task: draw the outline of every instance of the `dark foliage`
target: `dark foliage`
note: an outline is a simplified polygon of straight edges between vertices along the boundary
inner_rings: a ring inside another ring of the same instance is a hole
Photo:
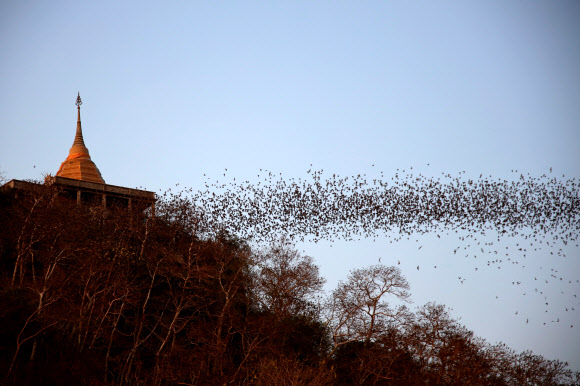
[[[155,216],[139,210],[80,205],[63,198],[58,190],[40,186],[38,190],[14,199],[4,195],[0,198],[0,378],[5,384],[227,384],[546,384],[573,383],[577,378],[565,364],[528,353],[517,354],[500,345],[491,346],[449,317],[443,306],[428,304],[414,314],[404,307],[390,307],[390,297],[407,298],[408,285],[398,268],[378,266],[355,271],[325,303],[318,300],[323,281],[311,258],[298,254],[284,239],[259,252],[252,251],[245,242],[219,229],[209,230],[194,206],[177,196],[159,200]],[[355,290],[372,280],[384,286],[371,301],[365,300]],[[364,307],[372,307],[375,311],[367,321]]]

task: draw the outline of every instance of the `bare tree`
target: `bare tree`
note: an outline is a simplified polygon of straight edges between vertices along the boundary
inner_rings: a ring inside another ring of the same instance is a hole
[[[473,383],[482,383],[491,372],[491,366],[495,357],[495,351],[482,339],[476,337],[473,332],[469,330],[451,317],[448,310],[445,306],[433,303],[428,303],[418,309],[412,324],[407,328],[407,344],[413,354],[425,377],[431,376],[436,383],[468,384]]]
[[[366,345],[378,337],[381,332],[386,330],[388,325],[403,319],[409,313],[404,305],[393,307],[386,301],[389,295],[402,302],[409,302],[410,295],[408,291],[410,287],[399,268],[376,265],[370,267],[351,271],[346,282],[339,282],[338,288],[331,294],[327,304],[328,322],[331,332],[334,345],[333,354],[340,345],[356,341],[362,342]]]
[[[312,257],[301,255],[289,240],[282,238],[273,243],[265,250],[257,254],[255,265],[255,289],[260,306],[280,318],[301,314],[315,299],[315,296],[321,291],[325,281],[320,275]]]
[[[498,373],[506,384],[533,385],[577,385],[580,380],[580,372],[574,372],[568,367],[568,363],[557,360],[551,360],[535,354],[530,351],[525,351],[518,354],[512,350],[505,348],[502,362],[498,360]]]

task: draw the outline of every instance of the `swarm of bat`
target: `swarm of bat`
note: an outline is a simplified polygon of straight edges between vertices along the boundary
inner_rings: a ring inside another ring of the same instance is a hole
[[[166,198],[159,201],[161,213],[180,213],[174,208],[188,208],[178,220],[199,234],[215,235],[215,231],[226,231],[248,241],[259,242],[269,241],[282,235],[298,241],[350,240],[368,237],[385,236],[393,242],[416,233],[457,234],[462,244],[470,241],[476,252],[488,256],[487,264],[500,268],[503,263],[520,264],[518,257],[526,257],[526,253],[544,248],[552,255],[565,256],[566,247],[577,247],[580,227],[580,182],[575,179],[555,178],[545,174],[537,177],[514,172],[515,177],[509,180],[480,176],[476,179],[467,178],[464,171],[455,177],[445,173],[436,178],[397,170],[393,177],[387,178],[381,171],[380,178],[368,178],[365,174],[343,177],[334,174],[326,177],[322,171],[308,171],[309,178],[285,180],[280,173],[276,174],[266,170],[260,170],[258,182],[229,182],[207,181],[203,190],[190,189],[176,194],[166,191]],[[548,312],[547,286],[554,282],[577,287],[580,280],[565,276],[556,269],[540,271],[525,287],[520,281],[513,280],[514,287],[530,292],[542,298]],[[500,243],[476,241],[480,235],[488,239],[490,235],[499,241],[505,237],[518,238],[517,251],[498,250]],[[566,301],[566,311],[573,310],[579,305],[575,289],[571,294],[576,298]],[[163,205],[168,205],[170,210],[163,211]],[[465,277],[460,276],[459,281],[463,284]],[[460,245],[453,252],[460,250]]]
[[[439,232],[459,229],[465,233],[482,234],[489,231],[497,232],[499,236],[534,235],[551,238],[554,244],[575,243],[580,227],[580,183],[575,179],[557,179],[546,176],[534,177],[521,175],[513,180],[468,179],[444,174],[438,178],[419,175],[397,173],[388,180],[381,174],[381,178],[367,179],[366,175],[343,177],[334,174],[324,179],[322,171],[309,171],[310,179],[291,179],[287,181],[271,172],[262,170],[257,183],[244,182],[206,183],[205,190],[191,191],[188,200],[199,210],[198,216],[208,228],[220,228],[246,239],[261,241],[283,234],[297,240],[351,240],[356,237],[370,237],[382,234],[395,239],[415,233]]]

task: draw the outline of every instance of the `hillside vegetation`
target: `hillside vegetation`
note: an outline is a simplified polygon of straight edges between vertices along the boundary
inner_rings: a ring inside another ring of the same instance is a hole
[[[176,195],[159,199],[155,212],[81,205],[61,197],[54,187],[44,187],[16,199],[4,193],[0,198],[0,380],[7,384],[182,384],[331,385],[335,384],[526,385],[572,384],[580,382],[580,375],[570,370],[567,364],[527,352],[518,353],[501,344],[489,344],[452,318],[444,305],[430,303],[413,310],[407,304],[411,291],[403,273],[396,267],[380,265],[356,269],[328,295],[321,293],[324,282],[312,258],[299,253],[285,237],[252,250],[245,241],[218,229],[208,229],[199,219],[199,209]]]

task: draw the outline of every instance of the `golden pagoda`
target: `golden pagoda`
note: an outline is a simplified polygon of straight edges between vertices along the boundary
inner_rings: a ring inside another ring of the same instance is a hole
[[[55,176],[104,184],[105,182],[99,170],[91,159],[89,151],[85,145],[83,139],[80,115],[80,105],[83,105],[80,96],[79,92],[76,101],[77,111],[77,125],[75,138],[72,146],[69,151],[69,155],[61,165]]]
[[[46,176],[45,185],[55,186],[60,189],[62,195],[71,199],[75,199],[78,203],[98,204],[106,208],[111,207],[120,207],[131,208],[136,205],[140,209],[151,208],[152,213],[154,213],[156,197],[154,192],[106,184],[99,170],[91,159],[83,138],[80,115],[80,107],[82,101],[78,92],[76,102],[77,110],[77,125],[75,138],[69,152],[68,156],[61,165],[55,176]],[[34,182],[13,179],[0,187],[0,192],[10,192],[16,199],[21,194],[37,190],[41,186]]]

